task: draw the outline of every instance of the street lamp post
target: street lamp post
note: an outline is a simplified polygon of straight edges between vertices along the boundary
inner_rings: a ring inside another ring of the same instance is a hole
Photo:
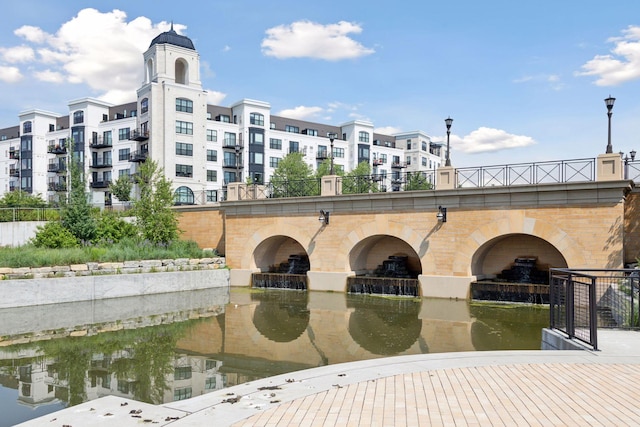
[[[609,95],[609,97],[604,100],[607,108],[608,124],[608,143],[606,149],[606,153],[608,154],[613,153],[613,150],[611,140],[611,123],[612,109],[616,98],[614,98]]]
[[[338,136],[334,133],[328,133],[327,137],[328,135],[330,142],[330,171],[329,175],[333,176],[334,174],[334,152],[333,154],[334,148],[334,139]]]
[[[628,172],[629,166],[629,161],[634,162],[635,160],[636,152],[637,151],[633,150],[628,154],[630,155],[624,155],[624,179],[629,179],[629,170]],[[620,152],[621,156],[623,155],[622,151],[621,153]]]
[[[450,130],[453,120],[449,116],[445,121],[446,126],[447,130],[447,146],[446,157],[445,166],[451,166],[450,153]]]

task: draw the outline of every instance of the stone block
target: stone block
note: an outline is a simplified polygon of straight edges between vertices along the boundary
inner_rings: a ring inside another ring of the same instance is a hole
[[[87,265],[85,264],[73,264],[69,266],[71,271],[78,272],[84,271],[88,271],[89,269]]]
[[[124,261],[123,266],[125,268],[131,268],[140,267],[140,261],[136,261]]]
[[[139,262],[139,266],[143,268],[147,268],[160,267],[163,265],[161,260],[144,260]]]
[[[66,266],[54,266],[52,267],[52,271],[55,273],[62,272],[66,272],[70,271],[70,267],[68,265]]]

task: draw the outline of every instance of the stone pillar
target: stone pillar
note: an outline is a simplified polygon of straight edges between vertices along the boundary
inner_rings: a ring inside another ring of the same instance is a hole
[[[624,179],[623,168],[623,163],[622,156],[618,153],[609,153],[607,154],[601,154],[597,157],[596,164],[596,181],[612,181]]]
[[[457,188],[456,175],[455,168],[448,166],[442,166],[437,169],[436,190],[448,190]]]
[[[321,178],[321,196],[331,196],[338,195],[342,194],[342,182],[337,175],[326,175]]]
[[[227,198],[225,198],[229,201],[236,201],[240,200],[240,185],[243,185],[239,182],[232,182],[227,185]]]

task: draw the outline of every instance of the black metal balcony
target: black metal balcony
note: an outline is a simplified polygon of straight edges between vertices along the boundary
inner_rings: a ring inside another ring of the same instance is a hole
[[[14,183],[10,183],[9,186],[9,190],[10,192],[17,191],[19,190],[19,186]]]
[[[105,180],[101,181],[92,181],[91,184],[91,188],[107,188],[110,186],[111,182],[111,180]]]
[[[100,161],[95,161],[93,162],[90,167],[95,169],[99,169],[108,168],[112,167],[112,163],[111,160],[106,161],[102,160],[98,160]]]
[[[111,138],[105,139],[102,137],[94,137],[90,143],[90,147],[93,149],[108,148],[112,147],[112,140]]]
[[[65,183],[49,182],[48,185],[48,190],[51,191],[59,192],[63,192],[67,190],[67,187]]]
[[[48,171],[51,172],[61,173],[66,171],[66,166],[64,163],[52,162],[48,164]]]
[[[316,154],[316,159],[319,160],[323,160],[329,158],[329,155],[328,150],[319,150]]]
[[[67,153],[67,151],[66,147],[58,145],[52,145],[48,146],[47,152],[50,153],[58,155],[65,154]]]
[[[148,156],[148,150],[136,150],[138,151],[131,152],[129,156],[129,162],[145,162]]]
[[[223,164],[223,168],[238,169],[243,169],[243,165],[241,163],[237,163],[234,161],[224,161]]]
[[[138,141],[144,141],[149,139],[149,131],[147,130],[134,130],[130,132],[129,136],[129,140]]]
[[[9,171],[9,176],[14,177],[18,177],[20,174],[20,169],[16,168],[10,168]]]
[[[232,149],[238,152],[242,150],[244,146],[237,144],[236,140],[225,139],[223,142],[222,147],[225,149]]]
[[[20,158],[20,152],[19,150],[15,148],[11,148],[9,151],[9,159],[19,160]]]
[[[391,168],[395,169],[399,169],[406,168],[407,166],[406,162],[395,162],[391,164]]]
[[[373,162],[372,162],[374,166],[379,166],[384,164],[383,159],[377,158],[378,159],[373,159]]]

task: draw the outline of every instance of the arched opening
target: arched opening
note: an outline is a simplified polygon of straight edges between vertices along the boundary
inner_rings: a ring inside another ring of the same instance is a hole
[[[145,74],[145,83],[150,83],[153,75],[154,75],[154,69],[153,60],[154,59],[150,58],[146,61]]]
[[[188,63],[184,59],[180,58],[175,61],[175,82],[179,84],[188,84]]]
[[[307,279],[306,275],[310,268],[309,257],[304,248],[299,242],[292,238],[287,236],[277,235],[279,236],[273,236],[260,243],[256,248],[253,253],[255,265],[260,269],[260,273],[254,273],[252,276],[252,287],[258,287],[296,289],[307,289]]]
[[[185,186],[182,186],[175,190],[174,197],[174,205],[191,205],[195,204],[195,199],[193,191],[189,187]]]
[[[479,248],[473,256],[471,262],[472,274],[478,277],[478,281],[471,283],[472,299],[525,302],[536,303],[547,303],[549,299],[548,273],[550,268],[564,268],[568,266],[566,260],[560,251],[547,241],[536,236],[522,233],[515,233],[497,237],[488,241]]]
[[[347,292],[352,293],[401,295],[410,296],[420,296],[418,277],[422,272],[422,266],[419,256],[411,246],[403,240],[394,236],[386,235],[375,235],[366,238],[354,246],[349,255],[350,269],[355,272],[356,276],[347,278]]]

